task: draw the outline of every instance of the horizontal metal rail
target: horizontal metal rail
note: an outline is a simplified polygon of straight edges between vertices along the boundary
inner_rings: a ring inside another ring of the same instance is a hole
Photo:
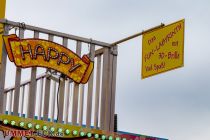
[[[163,27],[166,25],[162,23],[161,24],[152,28],[146,30],[139,33],[137,33],[128,37],[122,39],[111,44],[111,46],[115,46],[119,44],[127,41],[131,39],[135,38],[144,34],[152,31]]]
[[[56,31],[46,29],[42,28],[29,25],[25,24],[24,23],[24,28],[28,30],[41,32],[42,33],[48,34],[60,37],[62,37],[70,39],[77,41],[79,41],[92,44],[96,45],[110,48],[111,45],[107,43],[99,41],[86,38],[77,36],[64,33]],[[15,22],[5,19],[0,19],[0,23],[10,25],[15,27],[19,27],[22,28],[22,24],[19,22]]]

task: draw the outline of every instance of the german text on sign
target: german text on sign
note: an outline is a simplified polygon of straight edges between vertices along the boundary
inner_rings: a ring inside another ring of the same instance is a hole
[[[167,71],[183,66],[184,56],[184,19],[179,21],[171,24],[159,29],[154,30],[143,35],[142,48],[142,78],[146,78],[150,76],[154,75]]]

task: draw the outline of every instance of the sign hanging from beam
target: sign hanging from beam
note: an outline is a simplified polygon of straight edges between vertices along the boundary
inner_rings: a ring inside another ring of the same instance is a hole
[[[6,0],[0,0],[0,19],[5,18],[6,3]],[[3,31],[4,27],[3,24],[0,24],[0,65],[2,61],[2,50],[3,42],[2,35],[4,31],[4,29]]]
[[[183,67],[184,63],[184,20],[185,19],[181,20],[163,27],[144,34],[143,33],[142,46],[142,77],[143,79],[151,76],[171,70],[181,67]]]

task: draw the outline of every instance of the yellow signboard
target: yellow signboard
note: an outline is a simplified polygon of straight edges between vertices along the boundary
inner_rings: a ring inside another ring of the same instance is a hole
[[[85,55],[81,58],[76,54],[70,50],[63,46],[53,42],[47,40],[37,39],[22,39],[18,38],[15,34],[7,36],[3,36],[7,53],[9,58],[11,62],[14,62],[17,67],[25,68],[32,67],[44,67],[48,68],[53,69],[62,73],[77,83],[81,83],[83,84],[87,83],[88,80],[93,70],[93,62],[89,59],[87,55]]]
[[[163,27],[144,34],[143,36],[142,47],[142,78],[146,78],[160,73],[175,69],[183,66],[184,64],[184,19]]]
[[[6,0],[0,0],[0,19],[5,18],[5,11],[6,7],[5,9],[6,5]],[[2,48],[3,42],[2,38],[3,30],[3,24],[0,24],[0,65],[2,61]]]

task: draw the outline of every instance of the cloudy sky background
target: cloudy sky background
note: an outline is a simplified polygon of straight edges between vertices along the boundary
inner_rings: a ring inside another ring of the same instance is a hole
[[[140,37],[119,45],[118,69],[117,74],[117,91],[116,112],[119,118],[119,130],[143,134],[168,138],[171,140],[210,140],[210,97],[210,47],[209,43],[210,23],[210,2],[207,0],[194,1],[196,0],[178,0],[174,1],[162,0],[157,1],[153,0],[82,0],[61,0],[57,1],[47,0],[7,0],[7,11],[6,15],[8,19],[63,32],[94,39],[110,43],[133,34],[160,24],[161,22],[167,24],[185,18],[185,67],[146,79],[141,81],[141,44],[142,38]]]

